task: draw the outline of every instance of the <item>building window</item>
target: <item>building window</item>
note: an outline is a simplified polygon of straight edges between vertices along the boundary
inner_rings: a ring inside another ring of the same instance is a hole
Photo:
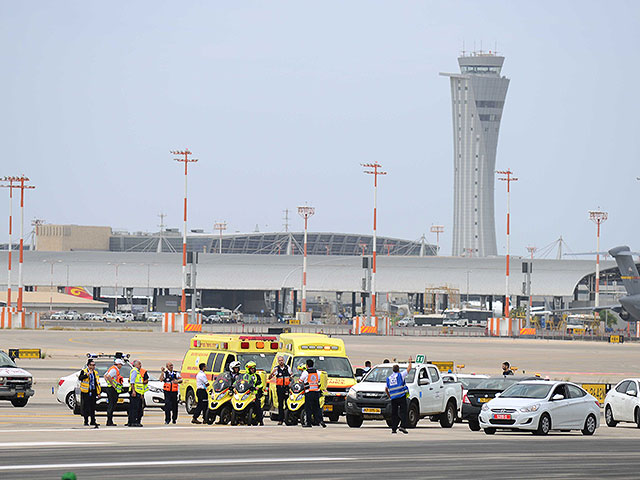
[[[503,108],[504,104],[504,101],[495,101],[487,100],[483,101],[478,99],[475,103],[478,108]]]

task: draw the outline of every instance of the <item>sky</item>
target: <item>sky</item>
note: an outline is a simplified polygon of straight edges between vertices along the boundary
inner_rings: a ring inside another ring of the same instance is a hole
[[[364,174],[360,163],[379,162],[389,174],[380,178],[378,193],[378,234],[412,240],[423,236],[435,243],[430,225],[443,224],[442,254],[451,253],[453,194],[453,141],[449,80],[438,73],[458,71],[457,58],[462,49],[496,49],[506,57],[502,73],[511,80],[502,119],[496,168],[511,168],[519,179],[512,187],[511,254],[527,255],[526,246],[545,247],[562,235],[572,252],[595,251],[595,229],[587,211],[600,208],[610,215],[602,229],[601,250],[624,244],[640,250],[638,206],[640,200],[639,63],[640,1],[390,1],[366,0],[312,2],[275,0],[270,2],[172,1],[108,2],[64,1],[0,2],[0,33],[3,153],[0,176],[25,174],[37,188],[26,192],[25,224],[37,217],[56,224],[106,225],[128,231],[157,231],[161,211],[169,227],[182,228],[183,171],[169,150],[189,148],[199,161],[189,167],[189,227],[212,231],[215,221],[227,221],[230,232],[283,231],[283,210],[290,209],[290,229],[301,230],[304,222],[294,211],[304,203],[317,208],[309,223],[309,231],[372,232],[373,177]],[[496,225],[499,255],[505,253],[506,188],[496,181]],[[0,199],[0,216],[8,214],[7,191]],[[0,225],[0,240],[6,242],[8,221]]]

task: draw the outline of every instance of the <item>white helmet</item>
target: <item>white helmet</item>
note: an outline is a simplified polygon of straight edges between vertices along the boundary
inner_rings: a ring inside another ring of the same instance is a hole
[[[239,361],[235,361],[231,363],[229,367],[230,371],[233,371],[234,368],[240,368],[241,364]]]

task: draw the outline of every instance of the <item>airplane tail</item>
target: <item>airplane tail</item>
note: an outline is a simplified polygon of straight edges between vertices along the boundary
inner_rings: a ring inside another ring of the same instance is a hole
[[[622,280],[628,295],[633,295],[640,294],[640,277],[630,249],[626,246],[620,246],[609,250],[609,254],[613,256],[619,268]]]

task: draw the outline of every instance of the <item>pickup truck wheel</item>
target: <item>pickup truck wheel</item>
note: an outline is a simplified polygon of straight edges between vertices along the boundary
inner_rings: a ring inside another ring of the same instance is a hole
[[[24,407],[26,406],[28,402],[28,398],[21,398],[17,399],[12,399],[11,402],[14,407]]]
[[[454,406],[454,403],[450,400],[447,404],[445,411],[440,417],[440,424],[442,428],[451,428],[455,422],[456,416],[456,410]]]
[[[420,417],[419,414],[419,409],[417,403],[413,402],[412,402],[409,407],[408,412],[408,423],[409,423],[408,427],[411,428],[416,428],[418,422]]]
[[[363,417],[361,416],[347,414],[346,417],[347,423],[349,427],[354,428],[360,428],[363,422]]]

